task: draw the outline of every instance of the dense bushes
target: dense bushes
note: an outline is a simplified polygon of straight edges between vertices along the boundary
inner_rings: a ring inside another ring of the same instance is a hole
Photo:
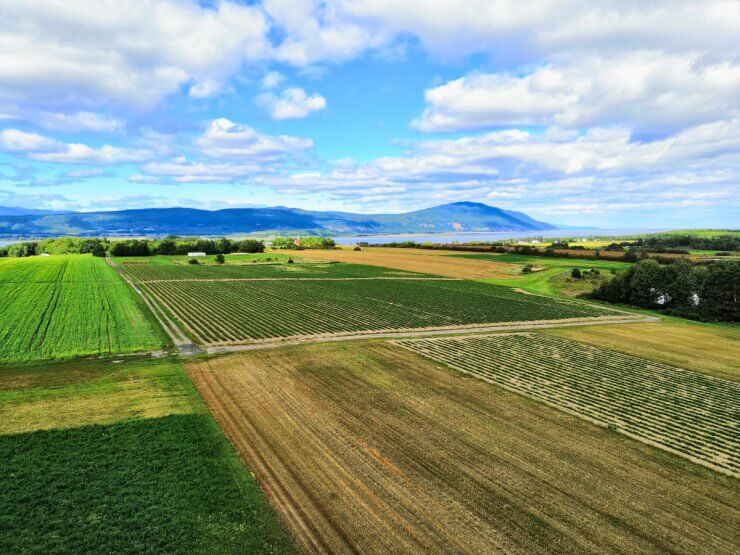
[[[252,239],[238,240],[231,240],[227,238],[221,238],[216,240],[208,239],[186,239],[172,236],[159,240],[137,239],[118,241],[111,244],[110,253],[114,256],[133,256],[166,255],[185,255],[189,252],[204,252],[208,254],[226,254],[237,252],[255,253],[264,251],[264,244],[260,241]]]
[[[255,253],[264,251],[264,242],[253,239],[233,240],[222,238],[216,240],[191,238],[187,239],[174,236],[170,236],[163,239],[132,239],[113,241],[106,239],[65,237],[16,243],[0,249],[0,256],[21,257],[39,255],[43,253],[54,254],[82,254],[91,253],[96,256],[105,256],[107,251],[113,256],[183,255],[195,251],[211,254],[227,254],[237,252]]]
[[[333,239],[327,237],[317,236],[304,236],[302,237],[276,237],[272,242],[272,248],[279,249],[301,250],[304,249],[327,249],[336,247]]]
[[[695,234],[679,234],[675,233],[667,234],[658,234],[646,237],[642,239],[642,243],[647,247],[658,252],[668,252],[668,250],[683,247],[684,249],[730,251],[735,251],[740,250],[740,235],[736,232],[722,235],[717,235],[709,237],[705,237]]]
[[[695,319],[710,321],[738,321],[740,317],[738,310],[738,291],[740,287],[740,261],[722,261],[703,266],[694,265],[684,260],[679,260],[671,264],[661,265],[655,260],[641,260],[632,268],[618,275],[611,281],[602,285],[589,295],[591,298],[612,303],[628,304],[644,308],[665,310],[669,313]]]

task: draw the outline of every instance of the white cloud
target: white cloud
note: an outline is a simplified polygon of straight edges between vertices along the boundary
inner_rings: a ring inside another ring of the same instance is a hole
[[[6,112],[0,114],[0,120],[27,121],[48,129],[75,132],[83,131],[100,132],[115,132],[124,128],[126,124],[123,120],[96,113],[85,111],[79,111],[75,113],[52,112],[35,110],[23,110],[11,106]]]
[[[612,124],[622,125],[641,132],[665,133],[700,123],[740,116],[740,63],[727,62],[704,64],[696,56],[677,56],[646,52],[637,52],[616,57],[575,59],[561,65],[553,64],[540,67],[522,77],[502,73],[492,74],[472,73],[464,77],[425,91],[426,105],[422,116],[413,122],[413,126],[422,131],[453,131],[479,129],[496,126],[527,125],[558,125],[579,128]]]
[[[289,88],[282,91],[280,95],[269,92],[262,93],[255,98],[257,105],[268,111],[272,119],[279,120],[304,118],[312,112],[323,110],[326,106],[326,101],[324,97],[319,94],[308,95],[302,88]]]
[[[0,148],[8,152],[40,161],[59,163],[82,164],[111,164],[131,162],[140,162],[151,158],[152,154],[150,150],[125,148],[106,145],[96,148],[81,143],[66,143],[34,133],[30,133],[12,129],[6,129],[0,132]]]
[[[0,130],[0,148],[8,152],[17,153],[27,153],[48,151],[55,150],[62,147],[63,143],[36,133],[31,133],[13,129]]]
[[[222,87],[221,83],[212,79],[205,79],[192,85],[189,89],[189,95],[194,98],[207,98],[221,91]]]
[[[273,161],[281,159],[288,155],[298,154],[312,149],[314,145],[310,139],[305,139],[283,135],[274,136],[263,134],[248,126],[235,123],[225,118],[220,118],[211,121],[206,131],[196,142],[207,156],[221,158],[249,159],[265,161]]]
[[[275,71],[269,71],[263,78],[261,82],[261,87],[268,90],[273,89],[280,85],[284,80],[285,76],[279,72]]]
[[[105,101],[150,105],[192,81],[194,95],[214,90],[213,84],[234,73],[244,60],[264,59],[269,54],[270,46],[266,35],[270,26],[261,8],[233,2],[219,2],[211,9],[190,0],[102,0],[93,7],[85,0],[43,0],[32,2],[21,0],[4,0],[0,7],[0,100],[59,106],[72,103],[98,104]]]

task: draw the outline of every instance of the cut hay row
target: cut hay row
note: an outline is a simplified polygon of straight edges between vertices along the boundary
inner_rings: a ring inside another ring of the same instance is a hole
[[[740,477],[740,384],[588,345],[554,337],[528,333],[517,333],[466,337],[399,340],[395,343],[456,369],[549,404],[645,442],[662,448],[719,471]]]
[[[480,283],[455,280],[360,280],[311,280],[296,281],[286,280],[220,281],[169,281],[139,282],[140,287],[169,310],[198,341],[206,345],[249,343],[279,338],[379,331],[423,329],[506,322],[553,320],[572,318],[597,318],[617,314],[606,309],[581,303],[521,295],[506,288]]]

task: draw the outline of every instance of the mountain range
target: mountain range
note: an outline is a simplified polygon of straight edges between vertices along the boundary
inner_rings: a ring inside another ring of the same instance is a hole
[[[211,211],[191,208],[157,208],[96,212],[48,212],[16,208],[0,207],[0,237],[103,236],[161,236],[168,235],[199,236],[215,236],[258,233],[339,235],[346,234],[376,234],[429,233],[475,231],[532,231],[558,229],[555,225],[535,220],[521,212],[511,211],[475,202],[457,202],[400,214],[361,214],[331,211],[312,211],[283,207],[259,208],[236,208]]]

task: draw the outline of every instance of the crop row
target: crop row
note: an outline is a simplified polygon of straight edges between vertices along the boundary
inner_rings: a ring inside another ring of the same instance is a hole
[[[0,364],[14,362],[139,351],[158,347],[162,343],[134,300],[132,291],[104,261],[90,256],[70,256],[33,259],[21,259],[21,263],[0,265]]]
[[[408,277],[415,276],[423,278],[423,274],[419,274],[370,266],[336,263],[255,264],[213,265],[189,265],[167,264],[154,260],[149,263],[122,263],[123,268],[132,279],[140,282],[162,280],[193,279],[238,279],[261,278],[341,278],[364,277]]]
[[[414,280],[288,281],[270,281],[150,282],[140,285],[171,311],[199,341],[206,344],[249,341],[290,336],[436,327],[518,321],[549,320],[568,318],[599,317],[609,313],[597,307],[570,301],[556,301],[542,297],[522,295],[504,287],[468,281]]]
[[[740,476],[740,384],[568,340],[535,334],[499,334],[467,337],[400,340],[395,343],[456,369],[549,404],[727,473]]]

